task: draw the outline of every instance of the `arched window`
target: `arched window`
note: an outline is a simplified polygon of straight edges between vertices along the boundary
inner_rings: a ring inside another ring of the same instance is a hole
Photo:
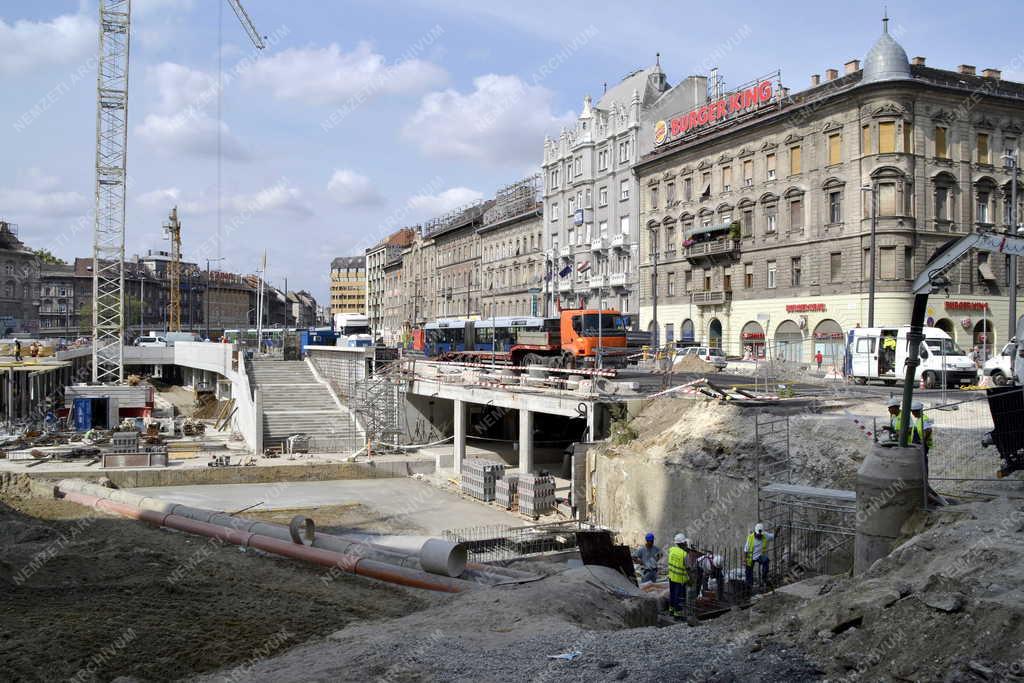
[[[955,221],[958,189],[956,178],[951,173],[943,171],[935,175],[932,180],[933,186],[933,203],[932,208],[934,221],[937,229],[950,229]]]
[[[764,234],[769,235],[777,233],[778,229],[778,210],[779,196],[773,193],[766,193],[758,200],[762,207]]]
[[[875,190],[874,195],[877,206],[877,216],[884,217],[912,216],[912,184],[902,171],[893,167],[882,167],[872,173],[872,184]],[[865,205],[865,217],[871,217],[871,202],[867,201]]]
[[[796,186],[786,191],[784,195],[785,200],[786,218],[786,222],[789,232],[798,233],[803,232],[805,223],[805,214],[804,191]]]

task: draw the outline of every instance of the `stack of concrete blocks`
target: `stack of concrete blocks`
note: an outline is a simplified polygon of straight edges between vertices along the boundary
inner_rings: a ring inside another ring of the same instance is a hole
[[[508,511],[518,504],[517,496],[518,494],[518,475],[509,473],[502,478],[496,481],[496,504]]]
[[[527,516],[537,517],[552,512],[555,506],[555,485],[554,478],[550,475],[520,474],[518,484],[519,511]]]
[[[134,431],[114,431],[111,436],[112,452],[117,453],[135,453],[140,452],[139,441],[139,434]]]
[[[485,502],[495,501],[496,491],[496,482],[502,478],[506,465],[482,459],[468,459],[463,462],[461,477],[461,491],[466,494]]]

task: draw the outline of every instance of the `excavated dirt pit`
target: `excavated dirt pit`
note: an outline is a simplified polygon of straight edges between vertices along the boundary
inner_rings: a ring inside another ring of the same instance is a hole
[[[324,581],[324,569],[215,543],[204,538],[149,527],[137,522],[104,515],[65,501],[27,497],[24,490],[12,486],[0,495],[0,669],[3,680],[112,680],[123,675],[138,680],[178,679],[280,653],[313,638],[356,624],[407,615],[434,603],[436,596],[347,575]]]

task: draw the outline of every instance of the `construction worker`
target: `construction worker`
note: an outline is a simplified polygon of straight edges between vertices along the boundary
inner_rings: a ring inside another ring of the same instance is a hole
[[[911,407],[911,422],[908,443],[912,445],[922,445],[926,457],[933,444],[933,422],[923,411],[923,402],[914,400]],[[898,413],[892,421],[892,429],[897,436],[901,426],[901,417]]]
[[[645,544],[633,551],[633,559],[640,565],[641,571],[641,580],[644,582],[653,582],[657,581],[658,566],[663,556],[661,549],[654,545],[655,537],[653,533],[647,533],[645,537]]]
[[[697,563],[700,571],[700,578],[698,582],[698,590],[702,592],[707,591],[710,580],[713,579],[716,581],[716,589],[720,596],[723,589],[723,574],[722,570],[723,558],[721,555],[704,554],[699,559]]]
[[[757,522],[752,533],[748,535],[744,547],[744,553],[746,569],[746,584],[752,589],[754,581],[754,563],[759,564],[761,568],[760,574],[762,587],[767,585],[769,572],[768,541],[773,540],[775,535],[766,531],[763,524]]]
[[[891,397],[887,404],[887,408],[889,419],[889,424],[881,428],[889,432],[889,439],[894,441],[898,438],[899,422],[899,418],[901,411],[901,399],[897,397]]]
[[[679,617],[684,615],[683,607],[686,601],[686,585],[689,579],[686,564],[687,553],[685,549],[687,540],[684,534],[678,532],[674,538],[675,545],[668,550],[669,612],[671,616]]]

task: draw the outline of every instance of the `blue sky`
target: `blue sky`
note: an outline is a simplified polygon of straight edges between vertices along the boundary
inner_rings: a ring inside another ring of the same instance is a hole
[[[810,76],[864,55],[880,32],[881,3],[762,3],[440,2],[352,2],[242,0],[258,28],[273,44],[257,56],[225,0],[134,0],[128,151],[127,253],[167,248],[160,229],[172,205],[180,207],[185,257],[197,261],[217,256],[217,131],[221,141],[221,232],[230,234],[220,251],[226,269],[252,273],[266,247],[271,281],[308,290],[325,303],[330,259],[359,252],[394,228],[423,220],[480,197],[537,169],[544,136],[571,122],[585,94],[596,95],[635,68],[651,64],[657,51],[671,83],[717,65],[727,84],[739,84],[778,68],[789,88],[806,88]],[[68,257],[91,255],[91,207],[94,181],[96,1],[0,2],[0,69],[5,95],[0,104],[4,163],[0,165],[0,217],[20,225],[22,240]],[[935,2],[924,13],[911,2],[889,2],[890,27],[910,55],[925,55],[930,65],[951,69],[961,63],[1004,69],[1004,78],[1024,80],[1019,4]],[[226,75],[220,124],[216,104],[218,53]]]

